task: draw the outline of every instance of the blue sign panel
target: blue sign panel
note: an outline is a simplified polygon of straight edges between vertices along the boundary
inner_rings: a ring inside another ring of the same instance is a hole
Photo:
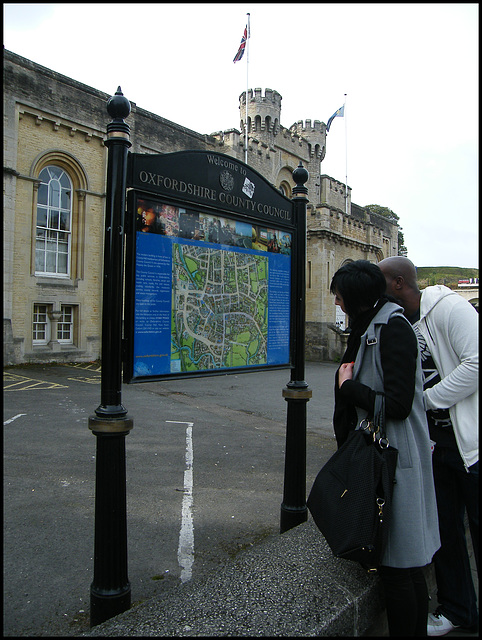
[[[136,215],[133,369],[132,379],[160,377],[176,374],[211,372],[218,370],[288,365],[290,360],[291,234],[292,233],[151,200],[138,198]]]

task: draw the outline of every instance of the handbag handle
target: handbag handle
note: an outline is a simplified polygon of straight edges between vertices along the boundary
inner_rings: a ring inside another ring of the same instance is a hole
[[[381,448],[388,448],[389,444],[386,434],[385,409],[385,394],[382,392],[376,392],[373,415],[372,421],[366,418],[360,423],[360,427],[372,435],[374,442],[377,438]]]
[[[382,392],[376,392],[375,402],[374,409],[374,417],[373,421],[375,425],[376,432],[379,432],[379,436],[378,443],[381,448],[388,448],[389,442],[386,433],[385,410],[385,394]]]
[[[374,413],[373,422],[377,432],[380,432],[380,437],[385,437],[385,431],[386,427],[385,418],[385,393],[376,391],[376,394],[374,406]]]

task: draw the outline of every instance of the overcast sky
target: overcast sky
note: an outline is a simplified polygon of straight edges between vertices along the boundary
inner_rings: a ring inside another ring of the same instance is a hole
[[[335,118],[327,137],[327,152],[320,171],[344,182],[347,174],[353,202],[360,205],[377,204],[391,208],[399,217],[410,259],[418,266],[447,266],[478,267],[478,3],[356,3],[219,3],[4,4],[4,48],[111,95],[120,85],[125,96],[140,107],[202,134],[239,127],[239,95],[248,88],[272,88],[282,95],[281,125],[288,127],[300,120],[326,120],[346,101],[345,118]],[[246,54],[240,62],[233,62],[250,12],[249,65]]]

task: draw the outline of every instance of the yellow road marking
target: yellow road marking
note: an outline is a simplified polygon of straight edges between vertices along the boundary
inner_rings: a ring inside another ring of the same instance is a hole
[[[8,371],[4,371],[4,391],[42,390],[46,389],[65,388],[69,386],[56,383],[38,380],[12,373]],[[72,363],[61,365],[65,366],[97,373],[101,373],[101,365],[97,363]],[[67,377],[68,380],[90,384],[101,384],[101,375],[91,377]]]
[[[101,372],[101,365],[98,363],[68,363],[61,365],[64,366],[71,367],[86,370],[98,372]]]
[[[4,372],[4,391],[9,391],[41,389],[68,388],[68,386],[50,382],[33,379],[8,372]]]
[[[101,383],[101,379],[100,375],[95,377],[90,377],[92,378],[84,377],[71,378],[73,377],[66,378],[69,380],[86,383],[89,384],[99,384]]]

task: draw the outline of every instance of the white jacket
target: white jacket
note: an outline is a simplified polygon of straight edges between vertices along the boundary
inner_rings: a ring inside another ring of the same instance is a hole
[[[455,292],[442,285],[429,286],[421,292],[419,327],[424,336],[442,381],[423,392],[427,409],[448,408],[460,454],[467,468],[478,461],[478,313],[471,304]]]

